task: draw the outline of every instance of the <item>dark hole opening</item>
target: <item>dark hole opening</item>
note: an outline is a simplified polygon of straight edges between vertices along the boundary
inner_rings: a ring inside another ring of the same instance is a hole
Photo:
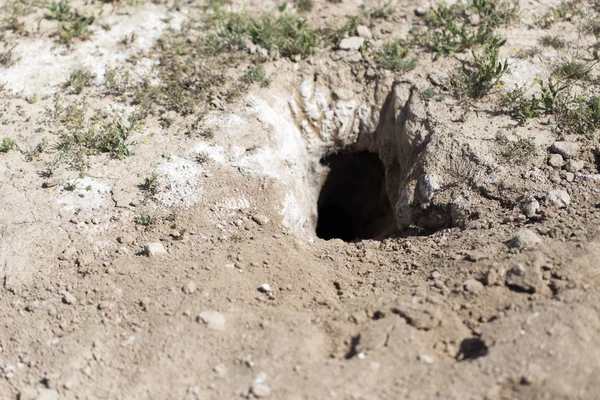
[[[395,230],[396,226],[386,189],[385,170],[377,154],[364,151],[363,152],[341,153],[334,154],[321,160],[322,164],[329,167],[330,171],[321,190],[318,201],[318,219],[316,233],[318,237],[327,240],[337,238],[347,241],[366,239],[373,239],[380,240],[392,234]]]
[[[461,342],[459,352],[456,357],[458,361],[474,359],[488,355],[488,347],[485,342],[481,339],[476,337],[465,339]]]

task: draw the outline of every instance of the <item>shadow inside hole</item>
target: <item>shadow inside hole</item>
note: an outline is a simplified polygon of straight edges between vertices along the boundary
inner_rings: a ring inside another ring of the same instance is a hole
[[[321,190],[318,201],[318,219],[316,233],[318,237],[327,240],[337,238],[347,241],[366,239],[382,239],[395,233],[396,229],[395,220],[386,190],[385,170],[377,154],[364,151],[362,152],[349,152],[333,154],[321,160],[322,164],[329,167],[330,171]]]

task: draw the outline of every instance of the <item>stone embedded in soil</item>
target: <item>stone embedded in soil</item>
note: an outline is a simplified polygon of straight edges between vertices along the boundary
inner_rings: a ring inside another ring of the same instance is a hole
[[[564,161],[563,157],[559,154],[551,154],[548,159],[548,165],[554,168],[560,168],[564,165]]]
[[[76,304],[77,302],[77,298],[73,295],[70,293],[65,291],[63,294],[63,298],[62,299],[65,304],[70,304],[68,305]]]
[[[522,204],[521,208],[526,217],[531,218],[535,216],[540,207],[540,206],[539,202],[535,199],[530,199]]]
[[[268,283],[263,283],[265,284],[261,284],[258,288],[258,292],[259,291],[263,293],[268,293],[272,292],[272,289]]]
[[[570,206],[570,197],[568,193],[564,190],[560,189],[556,189],[551,191],[547,194],[546,199],[549,203],[560,208],[564,208]]]
[[[372,38],[372,34],[370,30],[367,26],[361,25],[360,24],[357,28],[357,32],[359,36],[364,38],[366,39],[370,39]]]
[[[187,282],[183,285],[182,290],[185,294],[192,294],[197,290],[197,286],[194,281],[190,281],[188,282]]]
[[[420,178],[419,183],[419,190],[421,201],[422,203],[426,203],[432,200],[436,191],[440,188],[439,184],[435,176],[430,174],[425,174]]]
[[[566,170],[571,173],[576,173],[580,171],[584,168],[585,164],[584,161],[580,160],[573,160],[573,159],[568,161],[565,167]]]
[[[484,285],[480,282],[477,280],[473,279],[469,279],[463,283],[463,286],[464,290],[472,294],[476,295],[480,293],[484,290]]]
[[[163,256],[168,254],[162,243],[158,242],[154,243],[149,243],[145,245],[145,251],[148,256],[151,257]]]
[[[507,272],[506,284],[508,287],[518,291],[529,293],[534,293],[539,291],[543,285],[542,276],[539,268],[531,267],[526,267],[521,264],[517,264]]]
[[[509,243],[509,247],[513,248],[522,249],[527,249],[532,248],[536,246],[542,242],[541,238],[534,232],[527,228],[520,228],[515,234]]]
[[[205,311],[201,312],[198,316],[198,321],[204,323],[209,329],[221,331],[225,330],[226,319],[220,312],[211,310],[209,311]]]
[[[271,391],[270,387],[263,383],[254,383],[251,388],[251,391],[254,396],[258,398],[263,398],[268,397],[271,395]]]
[[[268,217],[262,214],[256,214],[251,217],[251,219],[257,224],[262,226],[268,224],[270,220]]]
[[[559,154],[565,159],[576,157],[578,155],[580,148],[579,144],[574,142],[559,141],[554,143],[551,147],[551,151],[554,153]]]
[[[58,400],[59,396],[57,391],[52,389],[40,389],[36,397],[35,396],[35,400]]]
[[[392,310],[392,312],[399,315],[405,319],[408,324],[418,329],[429,330],[437,327],[441,324],[442,314],[439,308],[429,304],[415,304],[407,302],[396,305]]]
[[[365,40],[363,37],[358,37],[354,37],[343,38],[338,47],[342,50],[359,50]]]

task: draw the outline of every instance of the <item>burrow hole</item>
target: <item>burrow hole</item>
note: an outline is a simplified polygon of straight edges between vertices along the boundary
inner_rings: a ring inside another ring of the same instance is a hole
[[[393,234],[396,230],[396,225],[386,188],[385,169],[377,154],[365,151],[356,152],[346,151],[328,156],[322,159],[321,163],[330,169],[320,192],[317,205],[318,213],[318,219],[316,233],[318,237],[327,240],[337,238],[348,242],[357,240],[368,239],[380,240]]]

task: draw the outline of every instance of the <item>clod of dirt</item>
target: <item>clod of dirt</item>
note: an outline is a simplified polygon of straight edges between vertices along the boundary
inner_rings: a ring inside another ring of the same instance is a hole
[[[565,159],[576,157],[578,155],[580,148],[579,144],[574,142],[560,141],[554,143],[551,147],[551,151],[560,155]]]
[[[548,165],[554,168],[560,168],[564,165],[564,161],[563,157],[559,154],[551,154],[548,158]]]
[[[270,387],[263,383],[256,383],[256,381],[252,386],[251,388],[251,392],[255,397],[260,398],[265,398],[270,396],[271,395],[271,391]]]
[[[191,281],[187,282],[183,285],[182,290],[185,294],[192,294],[197,290],[197,286],[195,282]]]
[[[535,247],[542,242],[541,238],[535,233],[529,229],[525,228],[520,228],[516,233],[510,241],[509,243],[509,247],[519,249],[527,249]]]
[[[540,290],[543,284],[541,272],[535,265],[526,267],[522,264],[518,264],[507,272],[506,285],[512,290],[519,292],[534,293]]]
[[[551,204],[559,208],[567,208],[570,204],[570,197],[568,193],[564,190],[560,189],[556,189],[549,192],[546,196],[546,200]]]
[[[77,299],[75,296],[68,292],[64,292],[63,297],[62,299],[65,304],[72,305],[77,303]]]
[[[466,292],[476,295],[481,293],[484,289],[484,285],[480,282],[477,280],[473,279],[469,279],[463,283],[463,287]]]
[[[210,310],[212,311],[205,311],[201,312],[198,316],[198,321],[204,323],[209,329],[214,330],[221,331],[225,330],[226,319],[223,314],[219,312]]]

